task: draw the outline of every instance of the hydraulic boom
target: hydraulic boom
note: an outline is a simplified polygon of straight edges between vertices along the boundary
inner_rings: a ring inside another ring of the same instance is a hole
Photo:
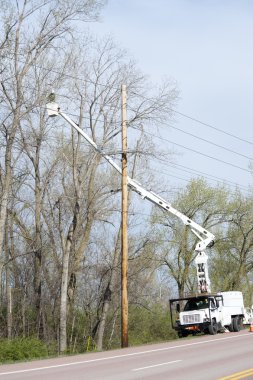
[[[145,189],[135,180],[127,176],[128,187],[140,195],[142,199],[146,199],[168,212],[178,217],[182,221],[184,225],[188,226],[194,234],[198,237],[199,241],[196,246],[195,249],[198,253],[195,260],[197,271],[198,289],[199,293],[211,292],[209,279],[207,262],[208,258],[204,251],[208,247],[213,246],[215,238],[213,234],[208,231],[182,213],[173,207],[168,202],[152,191],[149,191]],[[51,102],[46,104],[49,117],[52,117],[60,115],[74,128],[78,131],[93,148],[108,161],[110,165],[114,167],[121,175],[122,173],[121,167],[114,162],[111,157],[105,154],[102,149],[98,147],[96,143],[74,122],[64,113],[60,109],[57,103]]]

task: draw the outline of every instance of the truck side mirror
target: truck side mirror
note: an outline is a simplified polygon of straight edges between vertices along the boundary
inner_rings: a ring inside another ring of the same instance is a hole
[[[176,306],[176,309],[179,314],[180,312],[180,306],[179,302]]]

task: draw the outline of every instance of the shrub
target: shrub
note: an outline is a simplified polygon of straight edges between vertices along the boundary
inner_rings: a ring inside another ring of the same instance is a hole
[[[0,342],[0,362],[1,364],[5,362],[23,360],[28,360],[37,358],[48,357],[48,351],[46,345],[41,341],[37,339],[33,338],[18,338],[11,340],[2,339]]]
[[[132,345],[136,345],[148,343],[153,343],[165,341],[177,338],[177,336],[174,330],[171,328],[170,317],[168,309],[161,306],[153,306],[150,310],[137,306],[132,306],[129,310],[129,341]]]

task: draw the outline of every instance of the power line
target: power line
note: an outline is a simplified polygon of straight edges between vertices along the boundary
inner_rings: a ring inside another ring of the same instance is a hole
[[[204,172],[199,171],[195,169],[190,168],[183,165],[181,165],[174,163],[169,163],[166,161],[158,157],[155,157],[156,160],[162,163],[161,165],[164,166],[168,167],[169,166],[177,170],[180,170],[186,172],[190,174],[198,175],[198,177],[205,178],[205,179],[214,181],[229,185],[229,186],[233,185],[234,187],[241,188],[241,190],[245,191],[249,191],[248,187],[239,184],[235,182],[218,177],[212,175]],[[170,173],[166,172],[162,172],[159,167],[159,173],[165,174],[167,176],[174,176]],[[158,171],[154,168],[150,168],[151,171],[156,172]],[[185,181],[187,181],[187,179],[178,177],[175,178],[181,179]],[[179,168],[175,167],[177,166],[181,167]]]
[[[220,148],[225,150],[229,152],[240,156],[248,159],[253,160],[253,158],[243,154],[235,151],[229,148],[227,148],[223,146],[213,142],[207,139],[205,139],[201,137],[195,135],[189,132],[183,130],[177,127],[170,125],[166,123],[162,123],[169,127],[177,130],[183,133],[193,137],[200,140],[208,143],[212,145]]]
[[[174,163],[171,164],[164,160],[154,155],[152,155],[155,159],[156,160],[162,163],[162,165],[168,167],[168,165],[173,168],[177,170],[180,170],[186,172],[190,174],[194,174],[202,177],[208,180],[210,180],[226,184],[230,186],[233,185],[231,186],[237,187],[244,191],[249,191],[248,187],[241,185],[238,183],[222,178],[213,175],[208,173],[204,172],[182,165]],[[122,154],[122,150],[118,150],[110,151],[112,150],[103,149],[103,153],[109,155],[113,156],[117,155]],[[150,152],[144,151],[138,151],[130,149],[126,152],[129,154],[135,154],[150,155]],[[163,172],[162,173],[164,174],[182,180],[187,181],[187,179],[170,174]],[[150,170],[155,172],[157,170],[150,168]],[[89,151],[83,152],[87,154],[90,153]],[[55,138],[55,140],[57,140],[58,141],[59,140]]]
[[[241,185],[231,181],[227,180],[199,171],[195,169],[184,167],[186,169],[193,170],[196,172],[200,173],[202,177],[209,179],[211,179],[207,177],[212,177],[214,181],[214,179],[219,181],[220,182],[231,184],[234,186],[239,187],[244,191],[248,191],[249,190],[245,187],[244,189],[242,185]],[[221,162],[251,173],[250,171],[246,169],[225,161],[217,159],[217,158],[207,155],[203,153],[181,145],[179,145],[186,149],[194,151],[194,152],[208,157],[209,158],[220,161]],[[161,137],[157,135],[152,134],[146,131],[144,133],[148,134],[162,140],[167,141],[173,144],[178,145],[180,144],[178,144]],[[103,152],[109,155],[116,155],[121,153],[121,151],[106,151],[106,150]],[[165,161],[159,158],[157,156],[156,159],[162,162],[164,162]],[[182,180],[186,180],[184,179],[179,177],[173,176],[176,178]],[[132,149],[129,153],[135,153]],[[234,153],[236,153],[240,155],[240,153],[231,151]],[[251,159],[250,157],[242,155],[245,157]],[[148,152],[143,152],[145,153],[143,154],[148,154]],[[165,124],[170,127],[172,127],[168,124]],[[138,130],[138,128],[133,128]],[[221,147],[225,149],[227,148],[223,147]],[[207,142],[209,142],[208,139]],[[167,165],[167,160],[166,163]],[[176,165],[179,166],[181,165]]]
[[[156,138],[170,143],[181,147],[188,150],[206,157],[217,161],[245,171],[251,173],[251,171],[234,164],[217,158],[206,154],[201,152],[185,146],[174,142],[156,135],[146,131],[144,133]],[[176,127],[170,125],[166,123],[161,123],[169,127],[174,128],[184,133],[192,136],[199,139],[223,149],[224,149],[234,154],[236,154],[241,156],[250,160],[253,160],[253,158],[250,157],[237,152],[225,147],[218,144],[216,144],[208,140],[201,138],[190,133],[182,130]],[[139,131],[140,130],[136,127],[131,127]],[[78,117],[78,115],[74,115],[72,114],[70,115]],[[84,117],[84,119],[87,118],[88,120],[88,117]],[[112,156],[115,153],[111,153]],[[117,125],[116,122],[115,125]]]
[[[236,154],[251,160],[253,160],[251,157],[241,154],[223,146],[214,143],[208,140],[201,138],[190,133],[184,131],[176,127],[170,125],[166,123],[162,123],[172,128],[174,128],[182,132],[209,143],[218,147],[226,150],[234,154]],[[250,171],[246,169],[225,161],[217,159],[217,158],[207,155],[203,153],[184,146],[181,146],[186,149],[194,151],[194,152],[208,157],[209,158],[214,159],[226,164],[233,166],[242,170],[246,170],[246,171],[251,173]],[[211,175],[208,175],[221,181],[225,182],[223,181],[229,182],[236,186],[240,186],[241,187],[240,185],[228,180],[225,180]],[[152,134],[155,137],[161,139],[165,141],[169,141],[169,140],[163,138],[157,135]],[[118,154],[122,152],[116,151],[118,152],[109,152],[106,154],[113,155]],[[170,141],[172,144],[179,145],[179,144]],[[200,173],[205,175],[206,176],[209,174],[201,172]],[[148,132],[146,130],[144,133],[152,135]],[[133,151],[130,152],[133,153]],[[161,158],[160,161],[162,161]],[[78,115],[73,115],[76,116]],[[86,118],[85,116],[84,119]],[[180,179],[182,178],[177,178]]]
[[[176,169],[175,166],[178,166],[182,168],[181,170],[179,167],[178,171],[179,170],[187,171],[185,170],[188,169],[188,172],[194,174],[194,172],[206,178],[209,178],[210,176],[210,179],[217,180],[221,182],[227,183],[237,187],[239,187],[246,191],[248,191],[248,187],[244,186],[232,181],[215,176],[212,175],[201,171],[195,170],[197,169],[190,168],[186,166],[174,163],[170,165]],[[167,164],[166,162],[166,166],[168,166],[168,162]]]
[[[200,124],[217,131],[226,135],[234,138],[248,144],[253,145],[253,142],[226,131],[225,131],[210,124],[188,115],[184,113],[168,107],[168,110],[172,111],[174,113],[178,114],[195,122]],[[36,64],[36,67],[40,68],[40,69],[55,73],[72,79],[75,79],[92,84],[94,84],[106,87],[109,85],[95,81],[85,78],[81,78],[75,75],[74,75],[63,73],[57,70],[50,68],[49,69],[41,65]],[[120,92],[120,87],[116,86],[111,86],[112,89],[119,90]],[[142,98],[146,100],[150,100],[152,98],[143,97],[145,96],[141,95]],[[136,95],[140,97],[140,94],[132,92],[135,96]],[[21,60],[20,60],[21,63],[27,63]],[[17,54],[21,56],[23,55],[21,54]]]
[[[223,160],[217,158],[206,154],[196,150],[174,142],[165,138],[158,136],[149,132],[145,131],[144,133],[161,140],[169,143],[180,147],[181,148],[191,151],[195,153],[211,159],[222,163],[233,167],[247,172],[250,173],[251,173],[251,171],[247,169]],[[134,127],[132,128],[139,130],[138,128]]]
[[[203,122],[191,116],[187,115],[183,113],[170,108],[169,108],[171,111],[182,116],[200,124],[212,129],[229,136],[239,140],[246,143],[253,145],[253,142],[250,141],[246,139],[244,139],[236,135],[230,133],[218,128],[213,126],[213,125]]]
[[[251,171],[247,169],[241,167],[237,165],[231,163],[206,154],[185,146],[160,137],[155,135],[148,132],[145,132],[145,133],[157,138],[162,139],[162,140],[181,147],[181,148],[186,149],[206,157],[231,166],[247,172],[251,173]],[[244,139],[238,138],[240,137],[225,132],[221,130],[206,123],[204,123],[198,120],[173,109],[170,110],[174,112],[178,113],[183,116],[187,117],[193,120],[209,127],[211,127],[221,132],[229,135],[242,141],[250,143],[252,143]],[[240,155],[249,159],[253,159],[245,155],[243,155],[230,149],[211,142],[209,140],[203,139],[194,135],[181,130],[179,128],[173,127],[168,124],[165,124],[171,127],[177,129],[184,133],[189,134],[204,141],[217,146],[223,149],[225,149],[235,154],[236,154]],[[86,79],[82,79],[75,76],[63,73],[58,72],[60,71],[48,69],[40,65],[36,66],[42,69],[42,70],[46,70],[55,72],[62,75],[81,80],[85,82],[89,82],[95,84],[95,82],[90,81]],[[101,84],[100,85],[106,86],[107,85],[99,83]],[[145,98],[149,101],[151,99]],[[136,95],[140,96],[139,94]]]
[[[240,187],[241,191],[249,192],[249,189],[243,186],[228,180],[221,179],[217,177],[207,175],[199,174],[198,174],[198,178],[204,178],[207,180],[215,181],[216,182],[225,184],[229,186],[229,187],[232,186],[239,189]],[[194,174],[196,175],[197,173],[184,169],[176,168],[172,165],[173,168],[177,170],[180,170],[186,172],[190,174]],[[159,168],[159,173],[161,173],[169,177],[171,176],[177,178],[177,177],[170,173],[162,171]],[[181,179],[190,183],[191,179],[191,177],[189,180],[185,178],[179,178],[178,176],[178,179]],[[154,169],[150,169],[154,171],[156,170]]]
[[[180,128],[172,126],[166,123],[162,123],[165,125],[171,128],[173,128],[182,132],[188,135],[190,135],[203,141],[216,146],[237,155],[241,156],[250,160],[253,160],[253,158],[250,157],[242,154],[220,145],[212,142],[206,139],[201,138],[190,133],[182,130]],[[201,172],[199,173],[204,174],[205,177],[209,175],[210,176],[220,181],[225,181],[223,179],[210,175],[206,173]],[[119,154],[122,152],[118,151],[113,152],[111,151],[112,152],[107,152],[108,155],[114,155]],[[240,185],[228,180],[225,180],[226,182],[229,182],[237,186],[237,185],[241,187]],[[238,166],[221,160],[221,162],[223,162],[236,167]],[[163,139],[162,137],[156,135],[155,134],[156,138]],[[193,151],[204,155],[206,154],[197,151]],[[218,160],[219,159],[213,158],[215,157],[207,156],[210,158]],[[150,133],[146,131],[143,133],[149,134],[151,134]],[[85,119],[90,119],[87,117],[82,117]],[[245,170],[249,171],[247,169],[242,168],[240,169]],[[185,147],[185,149],[190,149],[192,148]],[[78,116],[76,115],[70,114],[73,116]],[[171,143],[176,144],[176,143],[171,142]],[[120,125],[120,122],[117,123]],[[166,142],[167,140],[164,139]],[[158,160],[162,161],[161,159]],[[115,125],[117,125],[116,122]],[[133,153],[133,151],[130,152]],[[142,153],[144,152],[139,152]]]

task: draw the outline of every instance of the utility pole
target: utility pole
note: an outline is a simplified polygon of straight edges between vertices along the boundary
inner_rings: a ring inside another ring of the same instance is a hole
[[[122,111],[122,211],[121,234],[121,348],[128,347],[128,291],[127,287],[128,265],[128,194],[127,171],[127,134],[126,111],[126,85],[122,85],[121,89]]]

